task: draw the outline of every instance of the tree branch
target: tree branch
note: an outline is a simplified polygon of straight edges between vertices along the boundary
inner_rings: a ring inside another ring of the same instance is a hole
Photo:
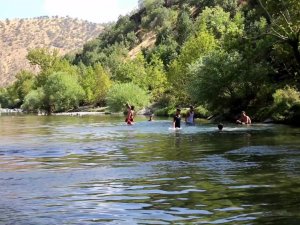
[[[294,31],[292,27],[291,28],[291,24],[287,19],[285,15],[281,10],[280,13],[284,19],[285,21],[292,33],[294,33]]]
[[[272,18],[270,14],[266,8],[267,7],[264,7],[261,1],[262,0],[258,0],[258,1],[260,5],[266,13],[269,18],[268,18],[270,22],[272,22]]]

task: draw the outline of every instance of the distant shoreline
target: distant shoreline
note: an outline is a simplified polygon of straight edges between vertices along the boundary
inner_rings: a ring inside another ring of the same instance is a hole
[[[18,108],[12,109],[4,108],[0,108],[0,113],[23,113],[23,110]]]

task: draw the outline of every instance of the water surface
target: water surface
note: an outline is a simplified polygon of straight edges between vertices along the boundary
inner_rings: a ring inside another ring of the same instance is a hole
[[[226,125],[222,132],[218,131],[215,124],[200,123],[195,126],[185,126],[179,131],[169,130],[170,120],[160,119],[149,123],[145,117],[137,118],[137,123],[132,126],[125,125],[121,116],[84,116],[80,117],[60,116],[22,116],[1,115],[0,120],[0,224],[170,224],[300,224],[300,129],[281,125],[256,124],[249,126]]]

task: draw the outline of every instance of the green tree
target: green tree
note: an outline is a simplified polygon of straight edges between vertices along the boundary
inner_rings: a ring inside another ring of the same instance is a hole
[[[69,110],[75,108],[79,106],[80,101],[82,101],[84,97],[84,91],[78,82],[77,77],[66,73],[61,72],[57,72],[50,75],[47,80],[43,87],[45,95],[45,110],[50,114],[53,112],[60,112]]]
[[[177,41],[179,45],[182,45],[188,38],[192,32],[193,30],[193,23],[191,19],[190,18],[190,14],[189,12],[186,8],[181,11],[180,12],[177,19],[176,30],[177,28]]]
[[[23,104],[24,99],[27,94],[33,89],[34,85],[34,75],[32,72],[21,70],[16,76],[16,80],[13,84],[13,88],[14,88],[17,95],[20,100],[20,105]]]
[[[169,69],[168,76],[168,80],[171,85],[172,93],[173,91],[174,96],[178,97],[178,100],[182,102],[188,102],[188,96],[186,90],[188,88],[187,83],[191,79],[188,75],[189,66],[199,59],[201,57],[205,55],[217,47],[216,41],[214,37],[209,33],[204,31],[205,32],[200,32],[195,36],[190,37],[185,43],[182,48],[180,54],[177,59],[172,62]]]
[[[267,18],[270,23],[270,28],[268,34],[273,36],[278,41],[291,47],[293,53],[297,63],[300,65],[300,47],[299,49],[300,41],[300,20],[299,22],[300,14],[300,2],[297,0],[283,0],[285,1],[280,0],[275,3],[275,2],[267,0],[258,0],[260,6],[264,9]]]
[[[166,73],[164,69],[164,65],[162,61],[156,56],[154,54],[150,62],[146,66],[146,74],[148,89],[151,93],[153,98],[157,99],[162,95],[166,88],[167,84],[167,78]]]
[[[21,107],[24,111],[31,112],[38,112],[39,110],[43,110],[45,107],[45,94],[43,88],[39,88],[35,90],[31,90],[26,96],[25,95],[24,102]]]
[[[158,30],[165,27],[171,27],[176,22],[177,12],[169,8],[164,7],[164,1],[162,0],[144,0],[143,4],[146,10],[146,14],[142,19],[142,27],[146,29]]]
[[[226,112],[235,113],[243,109],[249,108],[256,99],[260,92],[266,87],[268,70],[266,66],[262,63],[258,63],[249,65],[238,52],[231,52],[229,53],[222,50],[214,51],[203,57],[190,67],[190,76],[191,78],[189,84],[190,88],[188,89],[191,97],[198,103],[207,106],[210,111],[217,112]]]
[[[40,70],[36,78],[36,86],[39,87],[43,86],[47,80],[48,76],[53,73],[56,72],[65,72],[70,74],[75,75],[77,74],[77,70],[75,66],[73,66],[65,59],[59,56],[59,54],[58,50],[53,50],[42,48],[36,48],[38,49],[33,49],[28,52],[27,59],[29,60],[30,64],[37,66]]]
[[[290,112],[293,107],[298,106],[297,108],[299,108],[300,104],[300,92],[295,88],[289,86],[285,86],[285,87],[281,89],[277,89],[273,95],[272,95],[274,100],[271,111],[272,113],[272,117],[277,121],[282,121],[286,120],[290,116]]]
[[[24,70],[17,73],[15,82],[14,83],[7,87],[2,89],[1,93],[0,102],[2,105],[2,107],[14,108],[18,108],[23,104],[24,98],[31,90],[34,86],[34,76],[31,72],[25,71]]]
[[[167,69],[171,61],[175,60],[177,58],[179,46],[175,38],[175,37],[174,33],[171,27],[161,29],[157,35],[156,42],[154,48],[150,49],[144,49],[143,48],[145,57],[149,62],[153,54],[157,56],[163,61],[165,68],[166,69]]]
[[[53,67],[54,64],[60,59],[58,50],[54,49],[55,50],[51,50],[44,48],[35,48],[37,49],[33,49],[29,50],[27,57],[28,61],[29,59],[30,64],[40,66],[38,67],[42,70],[47,70]]]
[[[112,84],[110,77],[107,71],[105,71],[101,64],[96,64],[94,67],[95,77],[95,81],[94,85],[95,91],[94,90],[95,96],[95,103],[99,105],[104,105],[105,103],[105,101],[108,91]]]
[[[145,91],[135,84],[131,83],[117,83],[112,86],[108,93],[107,98],[107,104],[112,111],[116,112],[120,112],[124,109],[124,105],[127,103],[136,107],[134,108],[137,110],[141,109],[149,104],[149,97]]]
[[[6,108],[10,107],[10,96],[9,96],[6,88],[0,88],[0,108]]]
[[[105,102],[106,95],[110,86],[111,86],[111,81],[107,71],[105,71],[101,65],[102,64],[97,64],[93,67],[91,66],[87,66],[87,67],[80,63],[79,67],[80,79],[80,83],[83,88],[85,92],[85,96],[84,103],[87,104],[99,105],[103,105]]]
[[[125,83],[132,82],[138,85],[142,88],[146,90],[148,85],[145,67],[146,62],[142,54],[138,54],[134,59],[128,59],[121,64],[119,65],[118,70],[116,74],[115,80],[118,81]]]
[[[195,23],[195,28],[196,32],[203,31],[207,31],[212,34],[213,34],[216,39],[223,41],[224,39],[225,38],[229,36],[230,38],[237,37],[242,35],[244,30],[244,19],[240,12],[238,13],[233,17],[231,17],[229,12],[225,12],[223,8],[222,8],[218,6],[217,7],[211,8],[206,8],[197,19]]]

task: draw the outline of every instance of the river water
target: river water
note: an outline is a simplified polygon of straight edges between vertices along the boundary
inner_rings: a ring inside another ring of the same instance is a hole
[[[0,224],[122,224],[132,225],[137,224],[300,224],[300,129],[281,125],[259,124],[248,126],[226,125],[222,132],[218,132],[215,124],[201,123],[191,127],[183,125],[181,130],[177,131],[170,130],[170,120],[162,118],[149,123],[145,117],[137,117],[137,123],[131,127],[124,124],[123,117],[113,116],[22,116],[1,115],[0,120]]]

